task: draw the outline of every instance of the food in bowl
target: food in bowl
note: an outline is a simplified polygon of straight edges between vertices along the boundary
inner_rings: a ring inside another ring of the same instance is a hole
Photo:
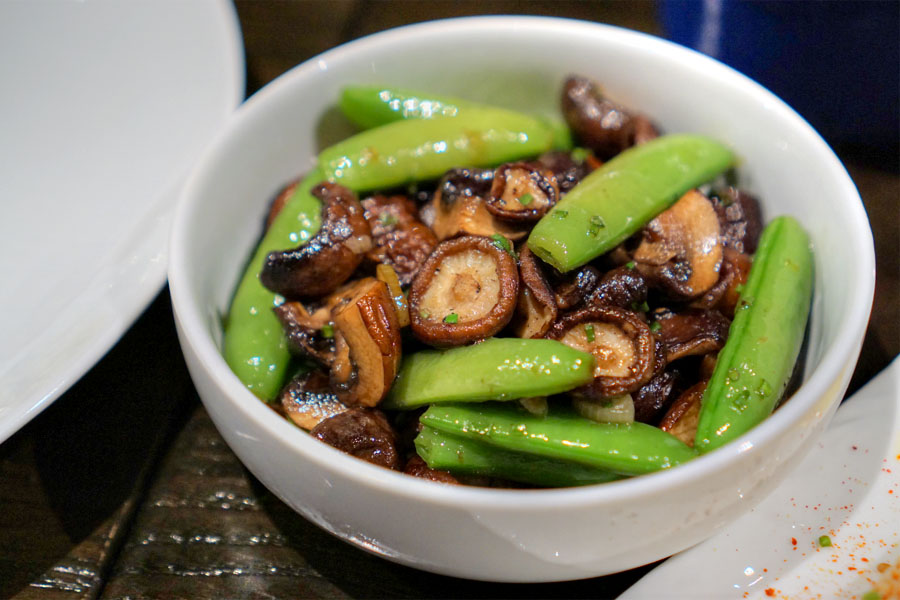
[[[792,218],[780,216],[763,229],[757,200],[718,177],[734,163],[732,152],[710,138],[688,135],[659,136],[649,119],[608,101],[590,81],[572,76],[561,94],[566,127],[547,119],[459,100],[373,87],[347,87],[339,105],[364,131],[321,152],[316,169],[284,189],[273,204],[268,228],[234,296],[226,328],[225,359],[249,389],[317,439],[379,465],[439,481],[485,484],[562,486],[598,483],[669,468],[734,439],[764,419],[781,399],[800,349],[810,304],[812,259],[806,234]]]

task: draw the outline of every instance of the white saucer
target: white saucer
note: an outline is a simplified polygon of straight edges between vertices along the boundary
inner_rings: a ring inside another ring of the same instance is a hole
[[[789,479],[749,513],[712,538],[665,561],[620,596],[620,600],[713,599],[778,598],[796,600],[823,598],[860,598],[880,586],[888,586],[890,577],[900,577],[900,359],[895,358],[892,364],[840,407],[824,436]],[[893,590],[900,598],[900,580],[895,580]]]

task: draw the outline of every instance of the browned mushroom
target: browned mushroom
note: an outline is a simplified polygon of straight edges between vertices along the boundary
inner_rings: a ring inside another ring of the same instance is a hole
[[[635,420],[654,425],[670,404],[675,388],[679,381],[678,371],[664,370],[652,378],[638,390],[632,393],[635,409]]]
[[[585,265],[574,271],[563,275],[551,269],[554,284],[555,300],[560,310],[567,310],[577,307],[588,299],[594,292],[601,278],[600,272],[594,267],[590,265]]]
[[[671,362],[687,356],[697,356],[719,351],[725,343],[731,322],[716,310],[687,309],[676,312],[665,308],[657,308],[651,317],[660,325],[657,334],[665,346],[667,362]]]
[[[592,306],[580,309],[564,316],[552,326],[546,337],[558,340],[572,347],[592,354],[596,361],[594,380],[576,391],[577,394],[592,398],[608,398],[637,390],[653,377],[656,364],[656,342],[650,328],[637,313],[617,307],[603,306]]]
[[[279,398],[280,403],[287,417],[297,425],[306,430],[311,430],[321,422],[349,409],[344,404],[340,402],[330,388],[330,383],[328,375],[321,371],[315,370],[293,378],[280,393]]]
[[[599,89],[589,80],[581,77],[571,76],[565,81],[562,97],[562,109],[567,123],[581,143],[594,151],[600,159],[607,160],[624,150],[636,144],[642,143],[658,136],[657,132],[648,119],[632,114],[621,106],[603,97]]]
[[[371,227],[374,247],[366,253],[366,258],[376,264],[383,263],[393,267],[402,286],[408,285],[437,243],[437,239],[432,230],[419,220],[415,203],[404,196],[392,196],[376,195],[365,198],[361,201],[365,217]]]
[[[588,304],[597,305],[617,306],[623,308],[635,310],[642,307],[648,300],[648,289],[644,277],[634,268],[627,266],[621,266],[609,271],[602,276],[596,287],[587,299]]]
[[[400,328],[391,296],[385,283],[368,276],[347,285],[335,295],[337,300],[332,310],[334,325],[334,354],[330,374],[332,386],[339,400],[349,406],[375,406],[381,401],[390,389],[398,368],[401,356]]]
[[[716,190],[711,197],[720,220],[724,246],[739,252],[749,254],[754,254],[763,226],[762,213],[758,200],[749,194],[733,187],[728,187],[723,189]]]
[[[271,252],[267,257],[260,276],[261,282],[270,290],[289,298],[315,298],[333,291],[350,277],[359,265],[364,255],[372,246],[371,230],[363,214],[363,209],[352,192],[344,187],[329,183],[324,183],[313,188],[312,193],[323,202],[322,225],[318,233],[303,245],[291,250]]]
[[[559,195],[559,186],[552,172],[534,164],[517,162],[502,165],[495,170],[491,190],[486,199],[486,207],[495,216],[505,221],[520,222],[533,222],[539,219],[557,202]]]
[[[687,193],[671,207],[659,215],[643,228],[639,245],[634,251],[632,256],[639,271],[668,295],[681,299],[693,298],[707,291],[718,281],[723,252],[720,236],[719,220],[711,202],[700,192],[693,190]]]
[[[723,260],[718,282],[704,294],[689,305],[693,307],[705,309],[717,309],[726,317],[733,318],[735,309],[740,297],[740,287],[746,282],[752,262],[752,258],[725,246],[723,253]]]
[[[527,245],[523,245],[519,253],[519,271],[521,282],[512,328],[516,336],[522,338],[542,338],[556,320],[558,312],[553,293],[549,287],[539,265]]]
[[[333,359],[334,347],[333,327],[329,329],[331,322],[331,308],[322,308],[311,314],[301,302],[297,301],[283,303],[273,309],[281,323],[287,339],[289,349],[294,355],[310,357],[325,367],[329,367]]]
[[[702,397],[707,385],[708,381],[702,381],[685,390],[672,405],[660,423],[660,429],[673,435],[689,446],[693,447],[698,423]]]
[[[486,200],[490,193],[493,177],[493,171],[476,169],[455,169],[448,172],[441,181],[428,207],[422,209],[428,216],[426,221],[430,226],[439,240],[445,240],[464,234],[489,237],[495,234],[500,234],[514,240],[524,237],[527,233],[527,228],[503,221],[497,218],[487,209]]]
[[[560,197],[564,195],[586,176],[592,170],[586,161],[576,161],[569,152],[556,151],[552,151],[542,155],[537,159],[537,163],[544,169],[552,172],[557,181]]]
[[[313,437],[344,452],[373,464],[392,469],[400,469],[400,459],[396,446],[396,435],[384,414],[375,409],[353,408],[320,422],[310,433]]]
[[[418,273],[411,286],[409,296],[411,327],[415,336],[426,343],[438,346],[457,346],[493,336],[508,324],[514,313],[518,291],[518,274],[515,258],[497,242],[488,238],[476,236],[465,236],[440,243]]]

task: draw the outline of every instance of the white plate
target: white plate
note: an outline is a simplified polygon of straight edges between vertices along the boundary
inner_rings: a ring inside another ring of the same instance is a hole
[[[884,600],[900,597],[900,359],[895,359],[892,364],[842,405],[819,443],[791,477],[752,511],[710,539],[665,561],[623,594],[619,600],[651,600],[682,598],[719,600],[785,598],[796,600],[823,598],[861,598],[874,589],[884,594],[888,588],[896,595],[883,595]],[[820,536],[828,536],[832,545],[823,547],[819,542]]]
[[[242,42],[234,8],[226,0],[141,0],[23,1],[0,1],[0,78],[0,200],[0,443],[70,387],[112,346],[157,293],[165,280],[168,230],[180,183],[201,149],[244,97],[244,67]]]

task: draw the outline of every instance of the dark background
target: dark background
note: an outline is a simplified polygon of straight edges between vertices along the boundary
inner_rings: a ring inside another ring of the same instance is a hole
[[[304,521],[262,487],[241,465],[224,444],[198,402],[177,346],[167,289],[163,291],[116,346],[77,384],[0,448],[0,598],[101,598],[514,597],[614,598],[651,567],[600,579],[554,584],[526,585],[487,584],[431,575],[389,563],[340,542]],[[594,1],[523,2],[488,0],[453,2],[344,0],[279,2],[242,0],[236,3],[245,45],[248,95],[278,75],[319,52],[362,35],[413,22],[460,15],[514,13],[557,15],[609,23],[656,34],[665,34],[654,2]],[[882,141],[847,139],[837,132],[830,139],[860,190],[874,228],[878,273],[873,317],[851,385],[851,392],[876,374],[900,351],[898,274],[898,200],[900,196],[896,130]],[[882,101],[897,103],[897,85]],[[896,53],[896,35],[886,48]]]

